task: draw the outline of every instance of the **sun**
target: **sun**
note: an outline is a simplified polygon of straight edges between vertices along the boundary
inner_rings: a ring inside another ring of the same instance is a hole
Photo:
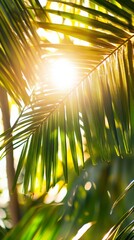
[[[76,69],[73,63],[67,59],[61,58],[60,59],[52,61],[50,65],[50,77],[52,84],[56,87],[61,90],[67,90],[71,89],[74,85],[76,81],[77,76],[76,71]]]

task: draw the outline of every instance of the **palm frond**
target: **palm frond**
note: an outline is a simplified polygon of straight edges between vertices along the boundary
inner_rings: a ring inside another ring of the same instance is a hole
[[[55,204],[46,206],[43,204],[37,207],[31,207],[31,208],[23,219],[18,226],[6,235],[4,239],[13,239],[15,235],[16,236],[20,239],[22,240],[25,239],[31,239],[33,238],[38,239],[42,239],[47,236],[47,239],[53,239],[54,236],[55,238],[56,230],[56,224],[54,228],[54,225],[59,219],[62,209],[63,206]],[[52,216],[53,214],[53,218],[46,218],[46,215],[44,215],[44,212],[46,212],[48,216]],[[31,227],[30,232],[28,226],[30,222]],[[51,232],[47,226],[51,226],[52,230]],[[37,224],[39,228],[37,230]],[[46,226],[45,230],[44,227],[44,226]],[[23,228],[23,233],[22,231]]]
[[[81,156],[81,163],[84,163],[82,128],[84,131],[91,158],[94,164],[100,159],[108,161],[117,155],[123,157],[127,154],[133,154],[133,132],[132,123],[130,117],[133,111],[130,100],[130,95],[133,99],[133,93],[130,87],[128,93],[128,86],[131,86],[132,82],[128,60],[128,48],[132,49],[130,40],[120,50],[114,54],[105,63],[105,67],[103,64],[84,81],[78,84],[77,88],[66,96],[58,90],[47,90],[46,85],[41,84],[40,88],[36,89],[31,98],[31,104],[26,107],[22,113],[20,118],[13,128],[13,138],[8,140],[8,132],[4,139],[3,148],[5,145],[10,147],[10,140],[14,141],[14,148],[23,143],[26,142],[18,166],[17,177],[26,161],[26,177],[24,183],[26,192],[28,189],[28,184],[31,178],[32,192],[34,189],[34,184],[37,167],[40,162],[40,159],[44,159],[44,166],[46,170],[47,188],[48,189],[50,185],[52,174],[55,178],[58,159],[58,153],[61,148],[62,150],[63,171],[67,182],[67,175],[66,171],[67,165],[67,154],[68,142],[69,142],[75,169],[78,173],[78,156]],[[126,67],[129,78],[127,78],[124,72]],[[125,67],[122,63],[123,55],[124,56]],[[48,145],[51,149],[51,155],[48,151]],[[43,96],[39,97],[43,89]],[[121,69],[118,74],[117,69]],[[55,182],[53,178],[52,182]]]
[[[132,181],[125,189],[124,191],[117,199],[114,203],[111,210],[111,215],[113,211],[113,210],[118,203],[127,195],[128,191],[130,191],[134,186],[134,181]]]
[[[104,237],[103,240],[110,240],[114,239],[119,240],[124,239],[133,239],[134,235],[134,221],[132,221],[126,224],[125,226],[123,225],[127,218],[134,213],[134,206],[132,206],[120,219],[117,224],[114,225]],[[127,194],[130,189],[134,186],[134,182],[132,181],[126,188],[125,190],[118,198],[114,203],[111,210],[111,215],[114,208]]]
[[[2,85],[7,88],[8,92],[14,97],[18,94],[17,100],[25,99],[26,91],[27,87],[30,86],[31,95],[27,97],[29,101],[25,106],[15,124],[5,133],[1,134],[1,140],[4,141],[1,147],[1,152],[5,145],[8,152],[10,149],[10,144],[13,140],[13,145],[14,149],[20,145],[24,144],[17,170],[15,183],[24,165],[25,167],[25,174],[24,183],[25,193],[29,188],[29,182],[31,191],[34,191],[37,169],[41,165],[41,185],[45,174],[47,190],[51,184],[56,184],[58,162],[62,160],[63,168],[63,172],[66,182],[68,179],[68,147],[70,149],[75,170],[79,174],[79,165],[84,165],[85,159],[84,155],[85,147],[85,141],[91,159],[94,164],[101,160],[109,161],[118,155],[122,158],[127,154],[133,155],[134,124],[133,118],[134,110],[133,103],[134,99],[133,82],[134,77],[133,62],[133,46],[134,36],[132,33],[134,29],[133,22],[133,17],[131,9],[133,3],[131,0],[128,8],[116,2],[94,1],[87,7],[77,4],[60,1],[49,1],[43,9],[37,0],[36,4],[29,0],[26,5],[21,1],[12,1],[17,5],[13,7],[18,10],[17,15],[23,16],[15,22],[15,17],[10,11],[4,0],[2,2],[2,14],[3,20],[2,27],[3,31],[2,52],[3,72]],[[47,61],[60,57],[65,58],[69,58],[76,66],[80,73],[74,88],[67,92],[62,92],[55,86],[51,82],[49,73],[47,70]],[[53,43],[46,37],[38,39],[35,32],[40,28],[47,32],[56,32],[59,37],[59,44]],[[56,2],[61,5],[61,10],[55,10],[51,9],[51,3]],[[53,21],[51,15],[56,15],[61,18],[61,23],[57,23]],[[76,39],[86,42],[87,46],[78,45],[74,44]],[[9,69],[5,71],[5,56],[8,61]],[[39,74],[41,66],[46,69],[45,74]],[[8,43],[4,42],[5,37],[12,40]],[[66,20],[73,20],[71,27]],[[37,63],[38,54],[43,55]],[[20,39],[20,23],[22,27],[21,32],[23,33]],[[54,55],[48,48],[55,49]],[[82,10],[86,13],[86,17],[81,14]],[[9,138],[10,132],[12,132],[13,137]],[[27,73],[26,66],[31,71]],[[16,55],[12,59],[12,52]],[[8,50],[10,45],[12,51]],[[61,157],[58,156],[61,151]],[[59,33],[63,34],[62,38]],[[16,82],[12,83],[11,79]],[[2,156],[7,153],[3,152]],[[25,82],[24,86],[21,82]]]
[[[22,101],[27,103],[29,100],[28,91],[30,91],[29,84],[34,83],[36,61],[39,61],[39,43],[38,36],[33,25],[31,25],[31,18],[27,9],[23,1],[6,1],[2,0],[0,5],[1,17],[1,45],[2,47],[0,57],[1,55],[1,60],[2,64],[1,69],[1,76],[0,83],[8,92],[15,100],[17,104],[22,105]]]

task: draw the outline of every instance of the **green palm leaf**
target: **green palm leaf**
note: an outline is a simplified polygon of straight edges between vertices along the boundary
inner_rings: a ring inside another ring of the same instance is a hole
[[[41,185],[45,174],[47,191],[57,180],[57,174],[58,162],[62,160],[64,179],[68,181],[68,148],[71,152],[71,156],[76,172],[79,173],[79,167],[85,162],[84,153],[84,141],[86,140],[89,154],[93,164],[101,160],[109,161],[118,155],[122,158],[128,154],[133,155],[134,146],[133,145],[134,131],[133,118],[134,112],[133,103],[134,99],[133,86],[133,45],[134,37],[132,33],[134,28],[133,23],[133,17],[131,9],[133,3],[131,0],[128,8],[115,2],[97,1],[92,1],[92,4],[87,7],[81,5],[59,1],[49,1],[43,9],[38,2],[28,1],[24,5],[23,1],[15,1],[11,2],[11,9],[3,0],[1,5],[2,13],[2,64],[2,74],[1,83],[18,104],[22,99],[25,104],[20,116],[10,130],[1,135],[2,144],[0,149],[3,150],[5,146],[8,152],[12,141],[14,149],[20,145],[24,144],[16,174],[15,184],[23,167],[25,166],[24,188],[26,193],[29,189],[34,192],[37,173],[37,169],[41,163]],[[60,57],[70,58],[77,68],[80,74],[76,80],[76,84],[74,88],[67,92],[61,91],[52,84],[47,66],[46,57],[51,60]],[[56,32],[58,36],[61,32],[65,38],[59,38],[60,44],[51,43],[47,37],[43,38],[37,37],[36,29],[41,28],[45,31]],[[51,9],[51,2],[57,2],[63,6],[65,10],[58,11]],[[51,20],[51,13],[62,18],[62,23],[58,24]],[[78,46],[74,44],[74,39],[85,40],[88,46]],[[46,71],[44,75],[40,75],[41,66],[46,66]],[[73,24],[70,26],[66,23],[66,19],[73,20]],[[55,48],[56,54],[51,53],[47,48]],[[8,71],[5,67],[5,57],[9,66]],[[17,15],[14,15],[8,10],[13,9]],[[88,15],[86,17],[81,15],[82,10]],[[66,10],[67,6],[71,8],[72,13]],[[61,159],[59,159],[59,153],[61,150]],[[10,39],[6,43],[5,38]],[[3,152],[2,157],[7,153]]]
[[[114,239],[118,240],[121,239],[132,239],[134,235],[134,221],[130,222],[124,227],[123,223],[124,223],[129,216],[133,214],[134,210],[134,206],[132,206],[120,219],[117,224],[114,225],[110,230],[104,237],[103,240],[107,240]],[[122,199],[126,196],[128,192],[134,185],[134,181],[132,181],[126,188],[124,191],[118,198],[114,203],[111,210],[111,215],[113,211],[113,210]],[[123,228],[122,226],[123,224]]]
[[[39,60],[39,50],[35,52],[35,49],[39,49],[39,45],[37,33],[35,31],[34,26],[31,25],[31,19],[28,11],[23,1],[6,1],[2,0],[0,4],[1,18],[1,47],[2,45],[1,54],[1,60],[2,64],[1,75],[1,79],[0,83],[9,93],[15,100],[21,106],[22,101],[26,102],[30,101],[28,96],[27,91],[30,91],[29,86],[26,80],[27,78],[29,83],[33,83],[33,79],[35,74],[35,65],[37,60]]]

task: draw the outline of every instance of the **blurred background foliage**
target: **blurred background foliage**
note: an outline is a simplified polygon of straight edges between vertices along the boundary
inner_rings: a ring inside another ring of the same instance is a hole
[[[112,205],[117,198],[124,190],[126,186],[133,178],[133,159],[127,159],[120,161],[120,159],[116,159],[110,164],[102,163],[95,166],[91,165],[90,161],[86,161],[86,168],[82,170],[80,175],[77,177],[73,170],[69,168],[70,178],[68,185],[64,185],[62,175],[59,179],[59,181],[56,186],[49,190],[48,194],[45,193],[38,197],[39,191],[25,195],[20,194],[21,213],[23,217],[21,221],[16,228],[7,235],[4,239],[12,239],[16,236],[21,239],[94,239],[102,239],[112,226],[123,216],[126,211],[132,207],[133,203],[133,190],[127,193],[125,197],[115,209],[110,216],[110,212]],[[126,226],[133,220],[133,212],[125,221]],[[83,226],[83,229],[80,234],[80,230]],[[63,191],[64,187],[68,191]]]

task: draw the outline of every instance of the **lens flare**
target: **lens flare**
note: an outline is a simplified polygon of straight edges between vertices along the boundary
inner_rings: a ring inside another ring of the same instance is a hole
[[[76,79],[76,73],[75,66],[69,61],[65,59],[59,59],[57,60],[52,62],[51,65],[51,80],[56,87],[62,90],[64,90],[69,89],[73,87],[75,83]]]

